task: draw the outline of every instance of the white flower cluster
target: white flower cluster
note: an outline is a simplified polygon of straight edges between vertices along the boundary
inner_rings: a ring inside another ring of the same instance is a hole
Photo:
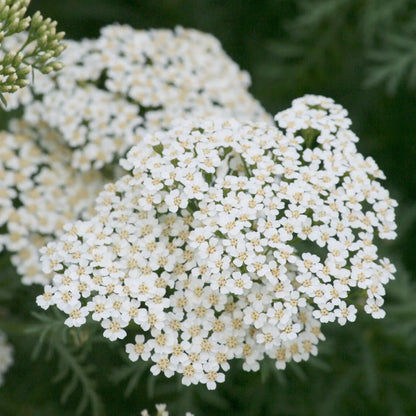
[[[213,36],[196,31],[183,29],[139,31],[128,26],[112,25],[102,29],[101,36],[96,40],[68,41],[68,46],[61,57],[67,68],[57,73],[38,76],[33,87],[7,97],[9,110],[15,108],[21,103],[25,104],[24,119],[35,124],[41,121],[58,130],[64,141],[73,151],[72,166],[81,170],[98,169],[123,155],[148,132],[170,128],[173,120],[179,117],[233,117],[245,120],[262,120],[271,122],[271,118],[247,91],[250,81],[248,74],[242,71],[224,52],[219,42]]]
[[[4,375],[9,368],[13,363],[13,350],[11,346],[7,341],[6,337],[4,333],[0,331],[0,387],[4,382]]]
[[[156,404],[156,412],[155,416],[169,416],[169,413],[167,409],[167,405],[165,404]],[[145,409],[141,411],[141,416],[151,416],[149,413],[147,409]],[[187,412],[186,411],[185,416],[193,416],[193,414],[189,412]]]
[[[0,226],[7,224],[0,236],[0,249],[5,248],[14,253],[12,259],[25,284],[48,283],[48,278],[40,269],[38,249],[61,234],[64,223],[79,219],[87,211],[92,211],[93,202],[104,182],[120,177],[121,170],[107,164],[139,142],[145,132],[167,128],[174,117],[187,115],[205,117],[221,114],[246,119],[269,119],[269,117],[247,91],[250,77],[228,58],[215,38],[192,30],[177,29],[173,32],[168,30],[137,31],[127,26],[114,25],[103,29],[101,37],[96,40],[71,41],[62,58],[67,67],[56,74],[45,75],[37,74],[34,85],[8,97],[8,110],[24,104],[24,123],[12,121],[9,127],[15,137],[2,132],[0,139]],[[13,50],[20,44],[19,39],[11,38],[4,43],[8,50]]]
[[[20,275],[24,284],[40,283],[45,284],[50,280],[42,271],[38,250],[48,242],[62,235],[64,223],[82,218],[93,211],[93,201],[106,182],[98,172],[81,173],[70,167],[70,154],[64,146],[60,145],[55,133],[39,128],[34,135],[29,129],[20,129],[27,134],[11,134],[0,131],[0,227],[4,227],[0,233],[0,250],[5,249],[12,253],[11,260]]]
[[[384,286],[392,277],[393,267],[387,259],[378,259],[374,238],[394,238],[394,202],[376,179],[384,177],[373,160],[358,153],[355,146],[356,137],[348,128],[350,121],[342,107],[323,97],[307,96],[293,102],[293,107],[275,116],[283,131],[264,123],[243,123],[233,120],[183,121],[169,131],[151,134],[129,152],[121,166],[132,173],[107,186],[97,199],[96,216],[65,227],[66,232],[61,238],[42,249],[43,271],[54,274],[53,281],[36,300],[45,309],[54,304],[68,316],[65,322],[68,326],[82,326],[88,316],[102,324],[104,336],[113,341],[127,337],[127,325],[140,328],[133,343],[127,343],[126,350],[131,360],[152,360],[152,374],[164,373],[168,377],[180,372],[184,384],[205,383],[210,390],[223,380],[231,359],[242,358],[244,370],[257,370],[265,355],[276,360],[276,368],[284,368],[289,360],[306,360],[317,351],[321,323],[337,321],[341,325],[354,320],[357,310],[351,299],[358,297],[365,302],[365,310],[377,319],[382,317]]]

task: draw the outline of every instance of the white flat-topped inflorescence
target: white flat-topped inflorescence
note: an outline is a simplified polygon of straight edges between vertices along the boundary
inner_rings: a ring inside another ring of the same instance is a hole
[[[66,67],[57,73],[46,75],[37,74],[35,85],[7,97],[9,110],[24,104],[24,119],[34,125],[41,121],[58,131],[63,142],[73,150],[72,166],[80,170],[99,169],[122,156],[148,132],[170,128],[174,119],[186,117],[217,117],[272,122],[271,118],[248,92],[251,77],[227,56],[216,38],[198,31],[179,27],[174,30],[136,30],[126,25],[113,25],[103,28],[98,39],[87,39],[80,41],[67,41],[67,48],[61,57]]]
[[[275,360],[277,368],[283,369],[288,361],[306,360],[316,354],[322,323],[354,321],[359,303],[375,318],[383,318],[384,287],[393,276],[394,267],[387,259],[378,257],[374,237],[390,239],[395,237],[394,207],[396,203],[378,181],[384,177],[373,160],[358,153],[355,144],[357,137],[348,129],[350,122],[344,109],[326,97],[306,96],[293,102],[293,106],[275,116],[281,130],[266,123],[216,119],[179,121],[173,129],[148,134],[140,145],[133,147],[121,164],[129,173],[115,183],[107,185],[96,201],[96,214],[88,220],[66,225],[63,236],[42,249],[43,271],[54,274],[52,282],[36,300],[45,309],[54,305],[68,316],[65,322],[69,326],[82,326],[88,318],[100,322],[105,337],[113,341],[127,337],[126,351],[131,359],[152,360],[152,374],[164,373],[168,377],[179,372],[185,385],[203,383],[210,389],[223,380],[231,359],[242,358],[244,370],[258,370],[260,361],[267,355]]]
[[[21,107],[23,111],[23,121],[12,120],[9,125],[10,133],[0,133],[0,176],[8,177],[0,183],[0,226],[6,224],[0,236],[0,249],[5,248],[13,253],[12,260],[25,284],[39,283],[46,284],[49,280],[41,270],[38,249],[61,234],[64,223],[84,218],[86,211],[93,211],[93,201],[106,182],[116,180],[123,174],[116,160],[122,156],[148,132],[167,129],[176,117],[232,117],[273,122],[271,118],[248,92],[250,78],[224,53],[219,42],[210,35],[186,29],[138,31],[127,26],[113,25],[103,29],[99,38],[94,40],[68,41],[68,49],[61,55],[66,67],[57,73],[45,75],[36,73],[36,82],[14,94],[6,95],[9,110]],[[12,50],[20,45],[19,38],[7,38],[4,45],[6,50]]]

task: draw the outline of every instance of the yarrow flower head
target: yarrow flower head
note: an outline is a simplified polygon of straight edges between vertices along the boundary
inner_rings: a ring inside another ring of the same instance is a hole
[[[373,160],[358,153],[355,146],[356,136],[347,129],[350,123],[343,109],[325,97],[307,96],[294,102],[292,108],[275,116],[285,132],[264,123],[242,123],[235,120],[182,121],[172,130],[148,135],[141,145],[133,148],[121,165],[132,173],[106,187],[97,200],[97,214],[91,220],[68,225],[62,238],[44,248],[43,264],[46,272],[55,271],[53,282],[37,300],[44,309],[54,304],[68,315],[67,325],[81,326],[89,315],[104,327],[104,336],[112,340],[126,338],[128,324],[135,323],[139,330],[133,342],[126,345],[126,351],[133,361],[139,358],[153,361],[152,374],[164,373],[168,377],[180,372],[184,384],[205,383],[210,390],[223,380],[231,359],[242,358],[244,370],[256,370],[265,355],[275,359],[277,368],[284,368],[287,362],[305,360],[317,351],[321,323],[354,321],[357,310],[352,298],[365,299],[365,310],[375,318],[383,317],[384,286],[393,276],[394,268],[387,259],[379,259],[373,237],[394,238],[394,208],[396,204],[376,179],[384,177]],[[296,124],[284,123],[292,117]]]
[[[67,69],[58,73],[38,77],[32,88],[23,90],[21,94],[8,96],[8,108],[12,109],[21,104],[25,104],[24,119],[33,124],[44,122],[61,134],[63,142],[73,150],[72,166],[80,170],[98,169],[122,156],[148,132],[170,128],[173,120],[179,117],[234,117],[245,120],[266,120],[271,122],[271,118],[247,91],[251,81],[248,74],[240,69],[224,52],[219,42],[213,36],[193,30],[184,29],[139,31],[124,25],[112,25],[102,29],[100,38],[93,40],[69,41],[67,50],[61,55]]]
[[[324,97],[307,96],[294,102],[292,108],[275,116],[284,131],[263,123],[243,123],[233,120],[183,121],[169,131],[149,134],[140,146],[133,147],[121,164],[130,174],[107,186],[97,200],[97,214],[89,220],[69,225],[59,241],[48,244],[43,250],[44,272],[55,272],[52,283],[36,301],[44,309],[54,304],[68,315],[66,322],[69,326],[81,326],[89,316],[102,324],[104,336],[112,340],[126,338],[128,324],[137,325],[138,333],[125,347],[130,359],[152,360],[152,374],[164,373],[168,377],[180,372],[183,384],[205,383],[210,390],[223,380],[231,359],[242,358],[244,370],[257,370],[265,354],[275,360],[277,368],[284,368],[288,360],[301,361],[316,353],[319,339],[323,339],[320,323],[354,321],[357,310],[352,298],[360,297],[366,302],[365,311],[377,318],[382,317],[384,286],[393,276],[394,268],[387,259],[378,259],[373,237],[394,238],[394,208],[396,204],[376,179],[384,177],[373,160],[358,153],[355,146],[356,137],[348,128],[350,122],[342,108]]]
[[[104,28],[99,40],[68,41],[69,46],[62,56],[67,68],[58,73],[38,76],[34,85],[8,97],[8,110],[24,104],[23,121],[12,120],[8,126],[13,135],[1,132],[0,149],[0,178],[5,178],[0,185],[0,226],[6,224],[0,239],[0,246],[14,253],[12,260],[26,284],[48,282],[48,275],[42,273],[39,263],[38,249],[61,234],[64,223],[86,217],[92,209],[93,201],[105,182],[121,177],[119,164],[107,164],[122,155],[148,131],[166,129],[177,115],[207,117],[220,114],[247,119],[272,120],[247,91],[250,81],[247,74],[228,58],[215,38],[197,31],[178,28],[174,31],[166,30],[136,31],[127,26],[114,25]]]
[[[4,375],[12,364],[13,364],[13,350],[11,346],[7,341],[6,337],[4,333],[0,331],[0,387],[4,382]]]

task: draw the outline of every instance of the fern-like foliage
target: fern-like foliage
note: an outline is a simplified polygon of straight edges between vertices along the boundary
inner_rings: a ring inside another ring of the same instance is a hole
[[[53,359],[57,361],[58,372],[51,382],[66,382],[61,395],[61,403],[66,404],[71,396],[75,396],[79,390],[80,398],[76,408],[76,414],[80,415],[90,409],[88,413],[94,416],[99,416],[103,415],[103,404],[96,387],[96,382],[93,377],[96,370],[95,365],[89,362],[89,355],[92,344],[91,335],[76,329],[70,329],[63,324],[64,319],[61,313],[55,310],[52,315],[33,313],[40,323],[32,325],[27,332],[31,334],[37,334],[38,340],[33,352],[33,359],[38,359],[42,353],[45,353],[46,359],[49,360]]]
[[[293,0],[293,4],[296,12],[286,23],[286,35],[277,40],[270,40],[267,48],[271,58],[264,63],[260,71],[277,81],[285,79],[291,86],[286,88],[293,88],[293,84],[299,86],[299,90],[305,89],[308,85],[315,84],[318,89],[320,85],[328,85],[329,80],[337,82],[347,74],[356,73],[358,83],[371,87],[385,84],[387,92],[394,93],[402,83],[413,90],[416,86],[416,3],[412,0],[316,0],[312,2],[307,0]]]
[[[383,37],[382,46],[379,50],[374,48],[369,52],[368,57],[371,62],[366,83],[369,87],[380,84],[385,84],[388,92],[392,94],[395,92],[401,83],[405,84],[409,89],[416,89],[416,32],[414,33],[386,33]]]
[[[124,356],[124,365],[118,367],[112,371],[111,376],[111,381],[117,385],[118,384],[123,382],[127,382],[124,393],[124,397],[129,397],[132,393],[137,387],[140,381],[144,378],[145,372],[149,370],[150,364],[146,362],[140,360],[133,363]]]
[[[392,283],[389,287],[390,291],[390,296],[395,300],[388,306],[387,313],[386,327],[389,334],[405,340],[407,345],[411,348],[416,347],[416,305],[415,301],[416,297],[416,283],[412,281],[410,273],[400,264],[398,266],[398,273],[400,274],[400,278]]]

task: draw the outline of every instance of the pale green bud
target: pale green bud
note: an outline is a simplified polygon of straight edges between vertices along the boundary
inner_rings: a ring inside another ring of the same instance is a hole
[[[18,78],[17,74],[15,72],[11,74],[8,77],[7,82],[11,84],[14,84],[15,82]]]
[[[16,81],[16,85],[20,88],[23,88],[27,86],[29,84],[29,80],[25,79],[19,79]]]
[[[41,24],[43,20],[43,18],[40,12],[38,11],[32,16],[31,21],[31,27],[34,28],[39,27]]]
[[[66,49],[66,45],[64,44],[59,44],[55,49],[55,56],[59,56],[62,52],[62,51]]]
[[[58,42],[60,41],[64,38],[65,34],[65,32],[61,31],[63,32],[59,32],[55,35],[55,39],[56,38]]]
[[[60,70],[65,66],[64,63],[57,61],[55,61],[51,63],[48,65],[52,65],[54,71],[56,71]]]
[[[16,2],[15,2],[11,5],[10,10],[13,15],[16,15],[19,11],[19,10],[21,7],[21,5],[19,1],[18,1]]]
[[[44,74],[48,74],[54,70],[52,65],[48,64],[50,65],[43,66],[45,67],[40,68],[40,72]]]
[[[10,8],[8,7],[10,6],[5,6],[5,7],[1,9],[0,14],[0,21],[4,21],[8,17]]]
[[[37,58],[37,62],[40,63],[46,63],[52,56],[53,58],[53,52],[49,52],[51,51],[47,52],[42,55],[41,55]]]
[[[15,55],[13,52],[8,52],[4,57],[2,60],[3,65],[6,66],[13,62]]]
[[[7,67],[3,70],[3,74],[6,75],[10,76],[9,77],[15,73],[16,71],[14,67],[13,66],[9,66]]]
[[[37,38],[37,42],[40,47],[42,47],[46,46],[47,42],[47,36],[45,35],[42,36]]]
[[[46,34],[47,30],[48,32],[48,27],[46,23],[45,22],[41,24],[37,30],[38,30],[39,34]]]
[[[27,10],[24,6],[23,8],[19,9],[15,14],[16,17],[20,19],[18,20],[22,19],[25,14]]]
[[[12,63],[14,67],[17,67],[22,63],[24,56],[20,51],[19,53],[15,55],[13,60]]]
[[[12,22],[9,24],[9,28],[8,28],[10,33],[16,33],[17,31],[18,26],[19,28],[20,20],[18,18],[14,18]]]
[[[18,69],[16,72],[19,78],[23,78],[25,77],[31,72],[32,68],[29,64],[28,66],[24,66]]]
[[[22,19],[19,24],[18,28],[18,32],[21,32],[25,30],[29,27],[30,23],[30,17],[25,17],[27,18]]]

